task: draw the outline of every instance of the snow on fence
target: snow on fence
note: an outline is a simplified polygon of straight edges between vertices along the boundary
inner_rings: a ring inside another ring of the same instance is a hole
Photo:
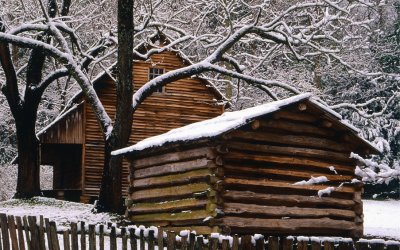
[[[349,238],[307,237],[279,237],[273,236],[265,237],[261,234],[238,236],[226,236],[215,233],[205,237],[186,230],[177,234],[171,231],[164,231],[160,228],[151,227],[147,228],[140,226],[117,227],[111,224],[105,225],[85,225],[85,222],[71,223],[70,227],[61,227],[57,228],[56,223],[40,216],[38,221],[36,216],[16,216],[0,214],[0,250],[42,250],[46,249],[53,250],[76,250],[80,249],[85,250],[108,249],[113,250],[120,249],[125,250],[129,249],[136,250],[156,250],[160,249],[173,250],[177,249],[188,250],[265,250],[353,250],[400,250],[400,242],[379,240],[359,240],[355,242]]]

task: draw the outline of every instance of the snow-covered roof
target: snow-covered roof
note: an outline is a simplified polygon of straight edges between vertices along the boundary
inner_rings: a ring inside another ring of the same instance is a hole
[[[188,142],[204,138],[212,138],[250,123],[258,117],[278,111],[287,106],[304,100],[308,100],[319,108],[333,116],[344,126],[351,131],[356,134],[358,130],[352,126],[349,126],[348,122],[344,121],[338,113],[312,99],[312,95],[309,93],[305,93],[281,100],[238,111],[227,112],[217,117],[210,119],[190,124],[186,126],[171,130],[165,133],[145,139],[131,146],[113,151],[111,155],[119,155],[147,149],[160,147],[168,143],[181,142]],[[364,140],[370,146],[376,150],[375,146]]]

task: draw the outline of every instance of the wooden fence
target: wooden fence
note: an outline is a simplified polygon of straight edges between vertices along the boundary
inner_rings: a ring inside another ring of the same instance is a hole
[[[400,250],[400,242],[386,242],[382,240],[361,240],[356,242],[334,238],[300,237],[279,237],[273,236],[265,237],[261,235],[227,236],[212,235],[207,238],[190,233],[182,233],[178,238],[175,232],[163,232],[162,228],[157,228],[157,233],[153,230],[128,227],[117,227],[110,225],[87,225],[83,222],[71,223],[70,227],[58,231],[55,223],[41,216],[37,222],[37,217],[27,216],[22,217],[0,214],[0,225],[1,229],[0,240],[0,250],[42,250],[46,249],[53,250],[76,250],[80,249],[85,250],[107,249],[114,250],[118,249],[125,250],[155,250],[162,249],[173,250],[177,249],[188,250],[265,250],[337,250]]]

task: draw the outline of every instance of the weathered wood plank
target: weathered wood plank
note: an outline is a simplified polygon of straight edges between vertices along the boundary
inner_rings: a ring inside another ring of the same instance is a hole
[[[216,215],[212,213],[205,210],[194,210],[192,211],[187,212],[171,213],[161,213],[153,214],[135,215],[131,215],[130,218],[132,221],[139,222],[146,222],[171,221],[189,220],[198,219],[203,219],[208,217],[209,216],[214,216]]]
[[[239,215],[243,214],[248,215],[253,215],[269,216],[280,217],[303,218],[321,218],[328,217],[341,218],[349,220],[354,220],[355,216],[354,211],[348,210],[335,209],[325,208],[317,209],[319,208],[301,208],[297,207],[277,206],[268,206],[249,204],[237,203],[233,203],[225,202],[223,210],[225,214]]]
[[[179,152],[173,152],[160,155],[151,156],[151,157],[135,159],[134,167],[138,169],[139,168],[147,167],[151,166],[164,164],[172,162],[179,162],[192,159],[199,158],[213,159],[216,157],[216,153],[214,149],[210,147],[200,147],[202,148],[197,148],[183,151]]]
[[[3,248],[5,250],[9,250],[10,248],[10,243],[8,229],[7,215],[5,214],[0,214],[0,225],[2,234],[2,238]]]
[[[240,229],[243,231],[254,232],[254,231],[270,233],[274,235],[285,233],[283,234],[301,235],[307,233],[318,235],[323,235],[330,231],[335,236],[339,233],[350,232],[355,228],[355,224],[352,222],[340,220],[335,220],[327,218],[311,219],[303,220],[305,219],[271,219],[249,218],[234,217],[230,216],[226,216],[221,219],[224,224],[231,227],[233,231]]]
[[[133,181],[133,188],[152,187],[162,185],[167,185],[165,184],[172,185],[192,182],[196,180],[206,180],[207,177],[211,174],[210,170],[206,168],[207,169],[202,169],[190,171],[178,174],[162,176],[153,177],[141,179],[137,179]]]
[[[138,191],[133,192],[130,196],[131,200],[138,201],[153,198],[161,197],[165,198],[166,197],[178,197],[186,195],[189,195],[194,193],[207,191],[210,187],[207,183],[194,183],[196,184],[192,184],[177,186],[151,189]]]
[[[132,205],[129,209],[129,211],[136,213],[144,213],[165,212],[175,210],[183,210],[197,208],[207,206],[205,205],[209,202],[206,200],[201,200],[193,198],[178,200],[171,201],[167,201],[151,203],[137,203]]]
[[[147,168],[135,170],[133,175],[135,179],[138,178],[142,178],[156,176],[169,174],[189,171],[190,170],[212,167],[214,164],[212,161],[205,158],[204,158],[192,160],[189,161],[172,163],[158,166],[155,166]]]
[[[19,249],[21,250],[25,250],[25,242],[23,232],[23,226],[21,217],[17,216],[16,215],[17,228],[19,244]],[[1,246],[1,241],[0,244]]]
[[[325,162],[321,160],[317,160],[312,158],[298,157],[283,156],[275,155],[268,155],[252,154],[237,152],[230,152],[222,157],[226,161],[245,162],[251,161],[261,163],[272,163],[285,164],[289,164],[293,166],[297,165],[315,167],[321,168],[327,171],[329,170],[329,167],[333,166],[341,174],[353,174],[355,166],[351,166],[343,165],[336,163]]]
[[[291,189],[296,190],[309,190],[318,191],[326,188],[330,186],[318,184],[314,185],[293,185],[293,183],[281,181],[277,181],[264,179],[260,179],[254,180],[256,179],[249,180],[251,179],[228,178],[225,178],[223,181],[224,185],[229,186],[235,186],[260,187],[283,188]],[[354,193],[354,187],[343,186],[336,189],[332,192],[351,194]]]
[[[225,138],[231,138],[249,140],[257,141],[262,142],[271,142],[281,144],[296,146],[300,146],[310,148],[322,149],[326,149],[335,151],[340,152],[347,152],[352,149],[342,143],[336,142],[336,141],[323,138],[319,138],[310,136],[304,136],[288,134],[284,134],[261,132],[253,132],[237,130],[228,134]]]
[[[354,176],[352,175],[338,175],[322,173],[318,173],[317,171],[305,171],[288,169],[279,169],[279,167],[273,168],[275,167],[268,167],[268,168],[261,166],[249,166],[237,164],[225,164],[224,167],[225,173],[229,174],[230,173],[246,174],[247,175],[251,174],[259,176],[266,175],[271,176],[269,175],[279,176],[282,178],[288,178],[290,179],[297,178],[301,180],[308,180],[312,177],[321,176],[325,176],[331,182],[342,182],[351,181]]]
[[[16,229],[15,224],[15,220],[13,215],[8,215],[8,226],[9,234],[11,242],[12,248],[14,250],[18,250],[18,241]]]
[[[356,203],[352,200],[348,200],[329,197],[307,196],[297,195],[275,194],[258,193],[249,191],[243,191],[227,190],[223,195],[223,199],[239,202],[245,202],[259,204],[279,205],[284,204],[288,206],[303,206],[307,207],[324,206],[343,208],[352,209]]]
[[[258,120],[259,122],[259,127],[261,128],[270,129],[277,130],[275,129],[287,131],[288,132],[302,134],[307,134],[316,135],[324,137],[332,137],[336,135],[337,135],[336,131],[325,129],[319,127],[318,128],[316,124],[304,123],[297,121],[298,122],[293,122],[281,119],[276,120],[272,119],[274,120]]]
[[[260,144],[255,141],[251,143],[247,142],[233,141],[229,141],[229,145],[227,147],[230,149],[242,150],[246,151],[259,152],[273,154],[279,154],[293,156],[298,156],[311,157],[323,159],[333,159],[338,160],[342,162],[348,162],[352,163],[353,161],[348,154],[344,153],[340,153],[332,151],[326,150],[308,148],[300,147],[284,146],[280,146]]]

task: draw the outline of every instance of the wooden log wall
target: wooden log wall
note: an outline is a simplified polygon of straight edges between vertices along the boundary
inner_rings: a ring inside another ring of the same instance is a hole
[[[362,206],[360,197],[362,185],[350,183],[354,177],[355,162],[349,158],[350,152],[355,151],[356,147],[344,139],[347,135],[344,129],[333,125],[325,118],[294,107],[257,120],[242,128],[224,135],[222,143],[225,152],[222,156],[225,176],[222,185],[224,205],[222,223],[231,229],[232,233],[262,232],[274,235],[328,235],[336,235],[356,237],[362,236]],[[319,176],[326,176],[329,182],[312,185],[294,185],[294,183]],[[335,187],[335,191],[329,196],[318,198],[318,191],[328,187]],[[330,123],[330,127],[323,127],[324,122]]]
[[[128,209],[129,218],[136,223],[147,225],[155,225],[164,227],[170,230],[178,231],[189,227],[199,233],[203,233],[208,234],[219,230],[213,223],[215,217],[218,217],[217,210],[219,203],[217,192],[217,184],[223,174],[219,165],[217,154],[217,149],[203,145],[198,147],[176,152],[168,152],[161,155],[146,155],[145,157],[137,158],[130,165],[132,184],[129,195],[129,201],[132,205]]]
[[[223,112],[223,107],[216,105],[215,101],[216,97],[210,88],[202,81],[198,79],[184,79],[167,85],[165,93],[155,93],[144,102],[134,115],[133,129],[129,144],[131,145],[145,138],[163,133],[172,129],[217,116]],[[89,106],[87,104],[85,108],[86,116],[85,143],[83,169],[83,196],[94,196],[98,195],[101,180],[103,165],[103,150],[104,146],[101,132],[94,115]],[[165,52],[158,55],[154,55],[149,62],[137,61],[134,62],[133,70],[135,90],[136,90],[148,81],[148,72],[150,67],[155,67],[162,68],[167,72],[184,66],[182,60],[174,52]],[[115,102],[116,98],[114,84],[111,80],[102,80],[104,87],[99,89],[98,93],[101,101],[112,118],[115,114]],[[123,176],[123,185],[125,191],[128,187],[128,168],[125,162]]]

